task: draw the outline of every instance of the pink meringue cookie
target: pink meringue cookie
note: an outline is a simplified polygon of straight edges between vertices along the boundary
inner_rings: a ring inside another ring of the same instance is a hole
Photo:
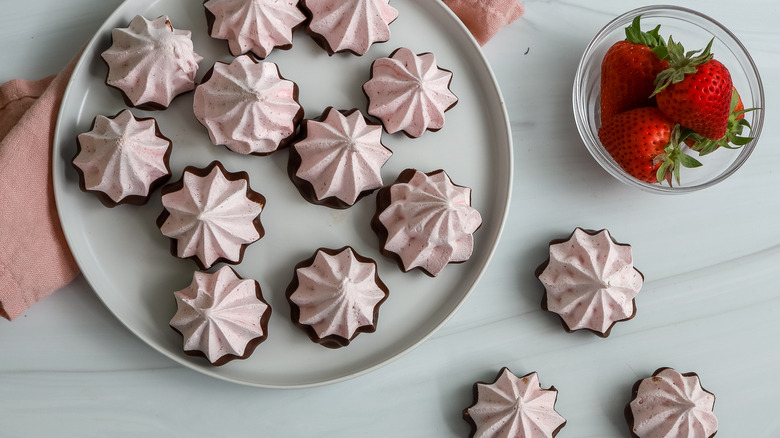
[[[379,307],[388,297],[388,289],[378,276],[376,263],[371,259],[359,255],[349,246],[336,250],[321,248],[310,258],[296,265],[294,276],[286,291],[286,296],[291,306],[291,318],[293,323],[306,331],[312,341],[329,348],[338,348],[346,346],[361,332],[374,332],[377,324]]]
[[[630,245],[617,243],[606,230],[597,231],[587,231],[578,227],[568,239],[555,240],[550,243],[549,259],[537,268],[536,275],[545,288],[545,293],[542,304],[543,308],[559,315],[567,332],[586,329],[602,337],[607,337],[615,323],[633,318],[636,312],[635,298],[642,286],[644,276],[633,265],[633,259]]]
[[[398,16],[398,11],[389,5],[389,0],[302,0],[301,6],[310,18],[306,29],[316,42],[327,51],[329,55],[348,51],[360,56],[366,53],[373,43],[386,42],[390,37],[390,30],[389,26]]]
[[[634,384],[632,400],[625,407],[625,414],[632,437],[637,438],[711,438],[717,433],[718,421],[713,411],[716,396],[702,388],[698,375],[691,373],[682,374],[671,368],[659,368],[651,377],[639,380]]]
[[[163,213],[158,217],[157,223],[163,234],[171,239],[171,253],[180,258],[192,258],[201,269],[207,269],[219,262],[236,264],[241,262],[244,251],[248,245],[260,239],[265,233],[260,221],[260,215],[265,205],[265,197],[250,189],[248,176],[246,172],[229,173],[219,162],[215,161],[202,169],[191,166],[185,168],[182,178],[176,182],[163,187],[162,194]]]
[[[128,28],[116,28],[112,30],[112,45],[101,55],[108,67],[107,85],[120,89],[127,104],[142,109],[166,109],[175,96],[195,88],[195,76],[202,57],[194,51],[190,30],[175,30],[166,15],[150,21],[139,15],[131,20]]]
[[[463,416],[472,426],[471,438],[553,438],[565,426],[566,421],[554,408],[557,397],[557,390],[553,387],[542,389],[536,371],[519,378],[512,373],[507,367],[501,369],[494,383],[478,382],[473,385],[474,404],[463,411]]]
[[[186,354],[205,357],[216,367],[235,359],[245,359],[251,355],[259,344],[267,338],[271,308],[264,299],[259,285],[256,281],[242,278],[230,267],[224,266],[213,273],[195,272],[190,286],[174,293],[177,305],[177,311],[170,321],[170,326],[183,337],[183,348]]]
[[[438,67],[433,53],[424,53],[416,55],[407,48],[399,48],[388,57],[375,60],[371,68],[371,79],[362,86],[369,101],[368,113],[380,119],[388,133],[402,131],[408,136],[413,138],[420,137],[426,130],[437,131],[442,128],[445,122],[445,112],[454,106],[459,99],[449,89],[452,78],[452,72]]]
[[[303,22],[306,18],[297,5],[299,0],[209,0],[204,3],[210,35],[215,38],[227,40],[231,54],[235,56],[251,52],[260,59],[266,58],[275,47],[284,50],[292,48],[293,29]]]
[[[150,193],[165,183],[170,177],[169,159],[173,143],[159,131],[155,118],[137,118],[128,110],[124,110],[113,117],[97,116],[94,120],[91,130],[77,136],[78,151],[72,163],[79,175],[80,186],[82,190],[95,193],[104,205],[111,207],[126,203],[140,205],[144,204],[148,201]]]
[[[299,138],[291,145],[288,169],[289,176],[304,197],[310,202],[335,208],[347,208],[355,204],[357,200],[382,186],[381,169],[393,153],[381,143],[382,128],[380,124],[367,121],[359,110],[338,111],[329,106],[318,119],[304,120]]]
[[[371,223],[372,228],[379,237],[381,252],[396,259],[404,273],[417,267],[430,276],[437,276],[448,263],[466,262],[473,252],[473,233],[482,225],[482,219],[478,211],[471,207],[471,189],[454,184],[443,169],[426,174],[414,169],[405,169],[394,183],[381,189],[377,195],[377,209]]]
[[[212,143],[225,145],[230,150],[242,154],[268,155],[287,144],[295,132],[298,123],[303,115],[303,110],[298,101],[298,87],[294,82],[281,78],[277,64],[270,62],[257,62],[247,55],[243,55],[236,58],[229,64],[217,62],[201,84],[196,88],[193,106],[194,115],[207,129]]]

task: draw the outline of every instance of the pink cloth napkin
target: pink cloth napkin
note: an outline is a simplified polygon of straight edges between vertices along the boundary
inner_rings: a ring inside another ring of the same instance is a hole
[[[37,81],[13,80],[0,85],[0,237],[0,315],[11,320],[23,313],[30,306],[72,280],[79,272],[67,245],[55,209],[51,171],[51,150],[54,128],[63,94],[76,62],[77,57],[59,74]]]
[[[65,240],[55,208],[51,172],[51,149],[55,124],[63,94],[78,56],[59,74],[37,81],[12,80],[0,86],[0,316],[12,320],[38,301],[71,281],[79,272]],[[524,11],[519,0],[443,0],[459,16],[482,46],[503,27],[521,16]]]
[[[473,35],[479,44],[483,45],[489,41],[500,29],[522,16],[524,12],[524,8],[519,0],[443,0],[463,22]]]

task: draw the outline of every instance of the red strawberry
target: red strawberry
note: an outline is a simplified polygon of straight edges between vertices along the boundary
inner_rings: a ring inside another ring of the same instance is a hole
[[[712,42],[698,55],[694,56],[697,52],[685,53],[681,44],[676,43],[670,38],[666,48],[668,52],[666,58],[671,66],[659,74],[656,82],[657,86],[654,92],[658,106],[669,118],[703,137],[713,140],[721,139],[726,133],[731,106],[733,85],[730,73],[724,65],[713,58],[710,52]]]
[[[744,118],[745,113],[755,109],[746,109],[735,87],[732,92],[732,96],[730,106],[730,113],[728,119],[726,132],[723,137],[717,140],[711,140],[695,133],[691,133],[685,143],[692,149],[699,152],[699,155],[705,155],[710,153],[722,146],[726,148],[735,149],[740,147],[746,144],[754,138],[741,135],[745,127],[750,128],[750,124]]]
[[[737,101],[736,105],[734,107],[731,111],[732,115],[737,114],[734,119],[743,119],[745,110],[744,104],[739,94],[735,88],[733,88],[733,93]],[[731,98],[734,99],[734,97]]]
[[[607,119],[601,126],[598,133],[600,141],[607,151],[623,170],[635,178],[650,183],[666,181],[670,182],[673,174],[679,185],[679,175],[680,167],[697,167],[702,165],[692,157],[683,153],[680,148],[680,126],[667,118],[657,107],[641,107],[624,112]]]
[[[654,99],[650,97],[655,88],[654,80],[660,72],[668,68],[668,63],[658,58],[652,49],[657,46],[665,44],[663,39],[659,37],[658,32],[660,25],[649,32],[642,32],[639,23],[641,17],[637,16],[629,27],[625,29],[626,39],[616,43],[607,50],[601,65],[601,119],[605,120],[614,115],[627,110],[644,106],[654,106]]]

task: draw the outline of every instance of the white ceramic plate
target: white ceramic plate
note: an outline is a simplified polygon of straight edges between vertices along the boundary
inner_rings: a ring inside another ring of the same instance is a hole
[[[503,227],[510,197],[513,160],[511,134],[503,100],[490,69],[473,39],[451,11],[438,1],[392,0],[401,15],[391,26],[392,36],[388,43],[375,45],[362,58],[347,53],[330,57],[302,31],[296,31],[292,50],[272,52],[268,59],[279,64],[282,75],[298,84],[306,118],[316,117],[329,105],[340,109],[359,108],[365,112],[367,103],[361,87],[368,78],[371,61],[405,45],[417,53],[433,51],[440,66],[454,72],[452,87],[460,102],[446,114],[445,128],[416,139],[384,134],[383,141],[394,153],[382,171],[386,185],[395,180],[400,171],[411,166],[426,172],[443,167],[456,183],[473,188],[473,204],[485,221],[475,235],[476,248],[469,262],[448,266],[436,279],[418,272],[402,273],[394,262],[379,254],[377,240],[368,223],[375,210],[373,194],[347,210],[334,210],[306,203],[286,175],[287,150],[266,157],[242,156],[211,144],[205,131],[192,114],[192,93],[178,97],[165,112],[132,111],[139,116],[153,116],[174,145],[171,161],[174,182],[186,165],[203,166],[218,158],[230,171],[245,170],[250,174],[250,186],[268,199],[262,218],[267,236],[247,248],[243,262],[234,267],[240,275],[257,280],[273,310],[267,341],[259,346],[251,357],[214,368],[203,359],[184,355],[181,337],[167,325],[176,308],[172,293],[187,286],[196,267],[191,260],[179,260],[169,254],[169,239],[161,234],[154,221],[162,210],[158,192],[146,206],[103,207],[93,195],[81,192],[71,162],[76,150],[75,136],[88,130],[95,115],[113,115],[125,107],[119,92],[104,85],[107,69],[99,56],[110,44],[110,29],[125,26],[138,13],[150,18],[168,14],[175,28],[192,30],[196,52],[203,56],[198,79],[218,60],[231,61],[226,42],[208,37],[203,2],[187,0],[128,0],[110,17],[87,47],[65,94],[55,136],[53,174],[56,202],[64,231],[81,271],[108,308],[135,334],[160,352],[199,372],[234,382],[265,387],[302,387],[338,381],[375,369],[420,344],[455,313],[485,270]],[[389,299],[381,306],[377,332],[360,334],[347,348],[331,350],[316,344],[291,323],[284,291],[293,274],[293,266],[321,247],[337,248],[348,244],[379,263],[379,274],[390,290]]]

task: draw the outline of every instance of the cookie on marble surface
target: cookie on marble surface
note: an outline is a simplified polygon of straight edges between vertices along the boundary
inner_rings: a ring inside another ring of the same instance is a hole
[[[463,417],[472,427],[470,438],[553,438],[566,425],[566,421],[554,408],[557,398],[557,390],[552,386],[547,389],[542,388],[536,372],[532,372],[521,377],[516,376],[505,366],[499,372],[494,382],[476,382],[473,386],[473,405],[463,410]]]
[[[626,406],[624,412],[632,438],[711,438],[717,433],[718,421],[713,411],[716,396],[703,388],[698,375],[692,372],[682,374],[672,368],[664,367],[655,371],[651,377],[638,380],[633,387],[631,400]]]
[[[571,332],[584,329],[592,332],[601,337],[607,337],[615,323],[633,318],[637,312],[635,298],[642,286],[644,278],[641,272],[634,267],[631,245],[616,242],[607,230],[594,231],[576,228],[569,238],[553,240],[549,246],[549,258],[536,269],[535,274],[546,290],[542,300],[542,308],[558,314],[566,331]]]

